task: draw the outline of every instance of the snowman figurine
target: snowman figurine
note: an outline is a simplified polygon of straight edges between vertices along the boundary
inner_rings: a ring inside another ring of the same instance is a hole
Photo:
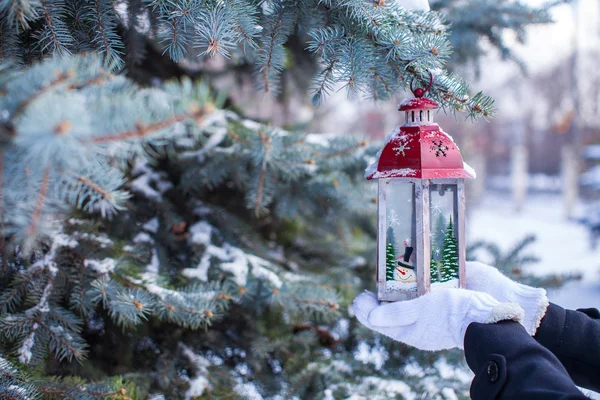
[[[409,246],[405,240],[405,252],[403,257],[399,262],[398,260],[398,265],[394,271],[394,280],[399,282],[406,283],[412,283],[416,282],[415,267],[411,263],[410,259],[414,249],[413,247]]]

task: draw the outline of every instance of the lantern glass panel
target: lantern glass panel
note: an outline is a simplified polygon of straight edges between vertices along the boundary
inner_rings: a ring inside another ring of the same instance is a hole
[[[431,183],[430,186],[430,225],[431,261],[430,260],[431,285],[432,291],[437,287],[448,287],[459,288],[459,244],[458,225],[456,222],[458,218],[458,206],[457,185],[453,184]]]
[[[416,272],[417,262],[417,250],[414,246],[417,242],[416,238],[415,187],[414,183],[391,179],[386,182],[386,193],[385,258],[384,262],[386,274],[386,292],[403,291],[409,291],[413,292],[417,290],[417,276]]]

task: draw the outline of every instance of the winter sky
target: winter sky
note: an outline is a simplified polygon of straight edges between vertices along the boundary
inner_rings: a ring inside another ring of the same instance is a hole
[[[507,34],[508,42],[515,44],[511,46],[517,56],[524,60],[530,73],[534,74],[551,68],[569,55],[576,44],[580,49],[599,48],[600,4],[597,0],[574,0],[572,4],[565,4],[555,7],[552,13],[555,23],[544,25],[533,26],[528,29],[527,41],[525,45],[518,44],[513,35]],[[497,63],[499,56],[492,52],[482,63],[482,75],[481,84],[489,84],[488,89],[500,85],[507,79],[519,73],[518,66],[508,63]],[[546,3],[546,0],[529,0],[528,3],[535,5]]]

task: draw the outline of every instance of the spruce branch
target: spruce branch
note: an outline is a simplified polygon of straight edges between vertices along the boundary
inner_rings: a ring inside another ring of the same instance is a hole
[[[190,111],[185,113],[174,115],[164,120],[155,122],[148,124],[144,124],[139,122],[135,124],[135,128],[112,134],[92,138],[90,142],[97,144],[103,144],[111,142],[117,142],[135,139],[141,139],[146,138],[154,134],[158,131],[161,131],[174,125],[188,120],[192,120],[199,124],[201,123],[204,118],[214,110],[213,105],[206,105],[202,106],[192,105]]]
[[[265,17],[265,27],[264,38],[258,51],[258,68],[261,78],[261,84],[262,88],[265,92],[273,95],[277,93],[276,79],[283,69],[285,62],[285,54],[284,45],[293,28],[295,16],[296,6],[291,2],[275,3],[272,4],[271,14]]]
[[[6,15],[11,24],[11,27],[15,27],[19,32],[21,29],[26,30],[30,28],[30,23],[36,20],[39,15],[39,8],[40,4],[39,1],[21,0],[5,0],[0,3],[0,11]]]
[[[36,100],[43,95],[53,90],[54,88],[58,87],[66,82],[75,76],[73,71],[64,71],[66,72],[58,71],[57,76],[46,85],[40,88],[23,101],[18,104],[15,108],[13,112],[13,118],[18,116],[22,114],[27,108],[30,105]]]
[[[60,56],[71,55],[70,47],[74,44],[74,40],[64,20],[67,17],[64,12],[67,8],[63,0],[40,0],[43,15],[45,23],[43,29],[38,34],[38,45],[41,49],[42,54],[48,53]]]
[[[269,154],[272,150],[271,139],[265,135],[264,131],[260,130],[259,132],[260,136],[260,139],[264,146],[265,152],[261,165],[260,174],[257,190],[255,205],[254,210],[256,216],[258,217],[261,207],[263,200],[264,189],[269,157]]]
[[[94,34],[92,41],[99,53],[104,56],[105,63],[109,69],[120,70],[123,65],[122,55],[123,55],[124,44],[116,32],[116,16],[114,12],[112,1],[106,0],[90,0],[85,3],[83,17],[92,24]]]
[[[26,228],[23,250],[25,254],[29,254],[34,249],[36,241],[39,236],[39,226],[47,199],[48,191],[50,183],[50,168],[48,165],[44,170],[44,172],[35,204],[30,217],[28,226]]]

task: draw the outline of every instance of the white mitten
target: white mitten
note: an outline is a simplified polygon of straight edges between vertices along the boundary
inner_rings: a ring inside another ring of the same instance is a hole
[[[462,348],[466,329],[471,322],[487,323],[493,323],[504,320],[511,320],[520,321],[523,316],[523,310],[518,304],[510,303],[502,303],[487,294],[463,289],[440,289],[413,300],[403,301],[380,305],[374,294],[369,292],[364,293],[357,297],[353,304],[354,313],[359,321],[367,327],[391,338],[422,350],[434,351],[453,348]]]
[[[549,303],[545,290],[541,288],[535,288],[520,284],[511,280],[505,276],[496,268],[477,262],[468,262],[466,265],[466,289],[487,293],[500,302],[510,302],[519,304],[524,309],[524,316],[522,324],[530,335],[534,336],[548,307]]]

